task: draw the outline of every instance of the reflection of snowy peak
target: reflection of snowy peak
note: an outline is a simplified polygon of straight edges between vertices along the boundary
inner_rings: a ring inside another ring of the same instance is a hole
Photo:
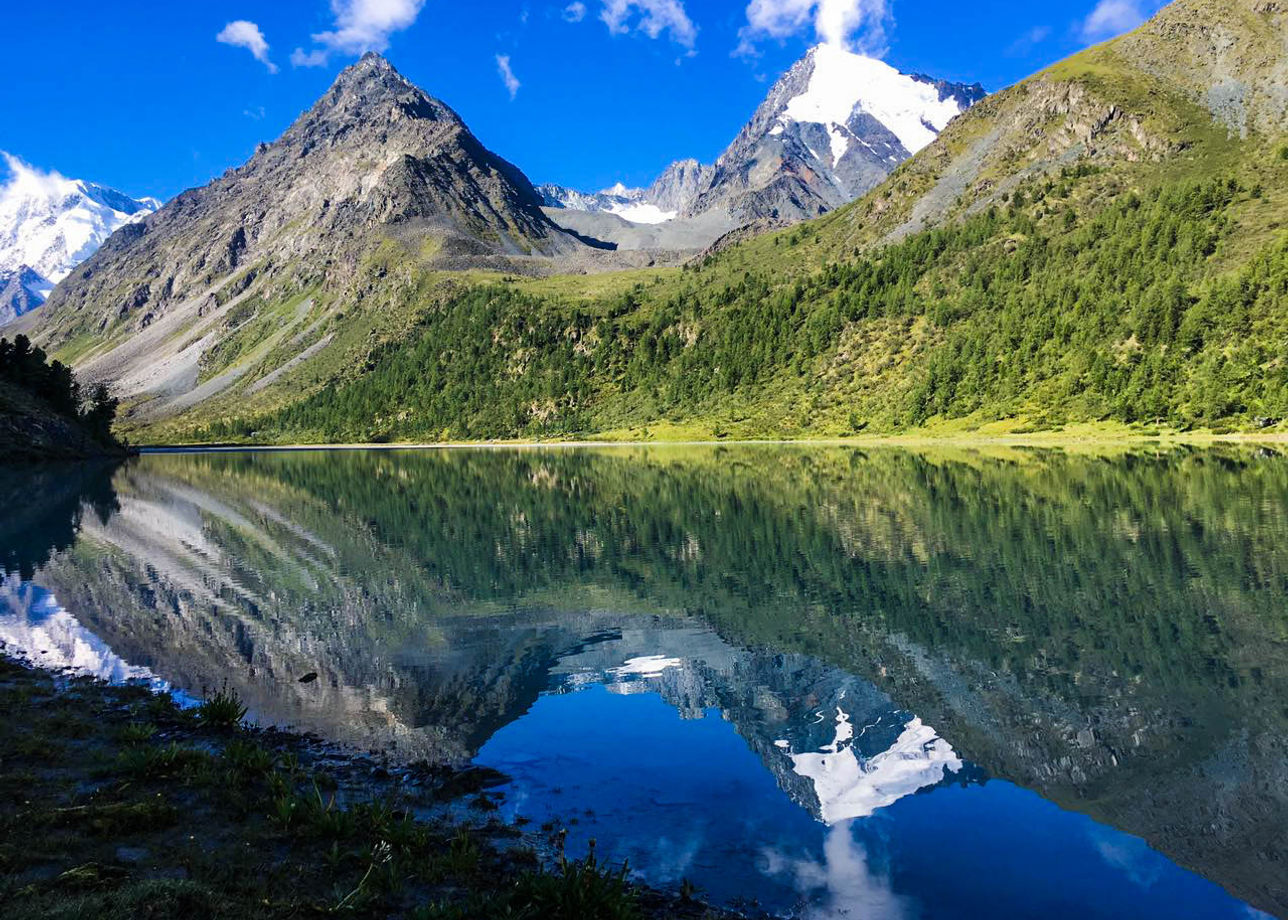
[[[871,754],[865,754],[861,738],[856,738],[850,718],[839,705],[835,711],[835,740],[818,751],[792,753],[790,741],[776,743],[792,761],[794,772],[811,780],[820,804],[821,819],[828,824],[868,816],[908,795],[938,783],[948,774],[959,772],[964,764],[948,743],[915,716],[908,720],[892,744]],[[862,728],[863,733],[881,723]]]
[[[158,209],[162,203],[152,198],[137,200],[109,188],[84,181],[68,179],[56,173],[43,173],[5,154],[10,179],[0,190],[0,284],[8,294],[0,306],[0,322],[8,312],[10,319],[42,303],[55,285],[69,274],[74,267],[94,253],[105,240],[121,226],[140,220]],[[15,276],[23,279],[19,286],[10,284]]]
[[[702,718],[705,711],[717,707],[765,762],[785,792],[826,824],[867,816],[965,769],[964,763],[948,742],[914,715],[897,709],[886,695],[866,681],[803,656],[769,655],[736,649],[700,627],[621,631],[590,642],[561,657],[552,672],[555,684],[572,691],[596,683],[622,695],[656,691],[686,718]]]
[[[11,577],[0,581],[0,646],[6,653],[20,656],[43,668],[55,671],[64,671],[116,683],[143,679],[159,689],[166,687],[148,669],[130,665],[59,605],[54,594]]]

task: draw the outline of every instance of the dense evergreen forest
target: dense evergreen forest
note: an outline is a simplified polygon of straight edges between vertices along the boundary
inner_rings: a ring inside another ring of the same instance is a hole
[[[13,341],[0,337],[0,379],[39,400],[61,418],[79,425],[93,438],[105,445],[115,445],[112,427],[119,403],[101,383],[85,393],[70,368],[58,361],[50,361],[43,350],[33,346],[25,335],[17,335]]]
[[[781,271],[814,224],[777,235],[774,259],[761,269],[731,272],[720,253],[685,271],[677,285],[646,284],[598,301],[573,300],[511,284],[475,286],[422,315],[410,335],[373,350],[364,364],[307,399],[258,417],[216,421],[200,433],[203,439],[375,440],[573,436],[671,421],[714,420],[715,434],[807,433],[836,434],[904,429],[946,419],[1027,417],[1046,428],[1074,421],[1160,422],[1181,428],[1268,424],[1288,416],[1288,372],[1281,351],[1288,334],[1288,243],[1280,238],[1225,272],[1220,267],[1234,208],[1263,200],[1264,189],[1229,178],[1162,184],[1145,191],[1111,186],[1094,209],[1078,196],[1094,169],[1085,165],[1025,186],[997,206],[873,251],[848,253],[809,275]]]

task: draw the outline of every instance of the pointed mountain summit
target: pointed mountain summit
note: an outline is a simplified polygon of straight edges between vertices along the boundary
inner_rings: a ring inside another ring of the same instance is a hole
[[[261,144],[249,161],[203,187],[184,192],[155,214],[122,229],[56,288],[44,310],[23,325],[47,348],[58,349],[76,341],[77,368],[86,379],[108,381],[132,405],[144,405],[147,417],[162,417],[219,395],[249,374],[242,385],[306,361],[343,332],[362,340],[393,319],[389,298],[373,297],[373,276],[397,266],[436,269],[488,268],[506,271],[534,271],[552,256],[585,254],[589,249],[543,216],[540,196],[520,170],[484,147],[449,106],[418,89],[380,55],[368,54],[340,74],[330,89],[273,144]]]
[[[846,204],[878,185],[900,164],[931,143],[952,119],[986,96],[983,88],[906,75],[883,62],[830,45],[815,46],[781,78],[730,147],[716,161],[705,188],[683,209],[688,216],[716,209],[728,210],[740,222],[761,218],[792,220],[813,217]]]
[[[381,241],[392,238],[434,249],[442,267],[504,266],[508,258],[569,252],[581,246],[542,215],[540,196],[519,169],[485,148],[450,107],[411,84],[384,58],[371,52],[340,74],[331,88],[274,143],[262,144],[251,159],[203,188],[182,193],[158,213],[117,235],[51,295],[48,320],[58,339],[77,332],[105,333],[123,323],[141,328],[189,301],[236,287],[309,284],[327,277],[342,278]]]

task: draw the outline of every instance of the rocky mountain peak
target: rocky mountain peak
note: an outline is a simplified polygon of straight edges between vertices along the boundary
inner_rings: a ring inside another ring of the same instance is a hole
[[[382,56],[369,51],[360,60],[341,71],[330,88],[296,125],[360,122],[366,124],[402,120],[444,122],[463,129],[464,125],[458,115],[445,104],[429,95],[409,81]]]
[[[686,212],[708,184],[712,173],[712,167],[700,163],[697,159],[689,158],[672,163],[658,178],[647,191],[647,199],[665,212]]]
[[[443,268],[510,267],[527,257],[581,252],[583,245],[551,223],[541,211],[541,198],[521,171],[486,148],[451,108],[413,85],[381,56],[369,53],[339,75],[330,89],[274,142],[260,145],[252,158],[204,187],[185,192],[129,234],[118,234],[52,293],[41,333],[53,344],[81,331],[116,343],[86,373],[120,382],[123,396],[165,394],[153,403],[159,413],[182,404],[194,386],[205,350],[235,328],[221,327],[214,306],[240,297],[262,305],[280,302],[304,285],[325,288],[335,301],[358,296],[349,290],[356,269],[373,249],[393,242],[430,255]],[[143,332],[165,342],[173,368],[155,369],[157,349],[140,349],[134,336]]]
[[[705,189],[684,209],[688,215],[721,209],[740,222],[762,219],[777,221],[811,218],[855,199],[880,183],[895,167],[931,143],[953,118],[985,96],[983,88],[903,74],[887,63],[831,45],[817,45],[780,78],[733,143],[717,161]]]

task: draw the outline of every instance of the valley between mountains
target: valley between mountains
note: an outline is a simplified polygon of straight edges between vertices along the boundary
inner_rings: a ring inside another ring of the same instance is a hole
[[[121,429],[136,443],[299,443],[510,439],[835,437],[919,430],[1051,430],[1083,424],[1220,432],[1283,429],[1288,405],[1288,6],[1271,0],[1176,0],[1143,26],[996,93],[899,74],[882,63],[820,45],[786,75],[715,164],[680,159],[649,189],[586,194],[532,183],[517,166],[488,150],[449,106],[410,84],[381,56],[367,54],[279,139],[212,183],[126,222],[54,287],[45,304],[8,325],[122,399]]]

